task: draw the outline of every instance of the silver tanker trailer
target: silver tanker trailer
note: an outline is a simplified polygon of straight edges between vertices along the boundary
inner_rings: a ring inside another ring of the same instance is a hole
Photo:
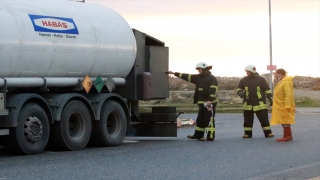
[[[169,50],[164,43],[142,32],[131,28],[128,24],[118,13],[104,6],[69,0],[0,0],[0,146],[6,146],[16,153],[21,154],[39,154],[49,145],[58,150],[80,150],[86,147],[89,143],[97,146],[116,146],[122,143],[126,135],[139,136],[176,136],[176,107],[152,107],[152,113],[139,113],[139,100],[166,99],[169,95],[169,86],[168,77],[165,73],[168,69]]]

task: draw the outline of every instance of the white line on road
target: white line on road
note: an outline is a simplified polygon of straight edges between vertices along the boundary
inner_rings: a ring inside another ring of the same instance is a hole
[[[311,167],[320,165],[320,162],[315,162],[317,163],[308,164],[292,168],[280,171],[267,174],[255,177],[253,177],[245,180],[256,180],[269,179],[271,179],[269,178],[277,175],[286,174],[286,173],[295,171]]]
[[[123,143],[136,143],[140,141],[127,140],[124,140]]]

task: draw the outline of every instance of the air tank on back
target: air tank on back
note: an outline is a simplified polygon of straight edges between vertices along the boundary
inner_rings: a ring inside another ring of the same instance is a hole
[[[126,77],[132,68],[136,57],[136,41],[132,29],[128,24],[119,14],[108,8],[103,6],[64,0],[0,0],[0,78],[11,77],[83,77],[88,74],[91,77],[101,76],[102,77]]]

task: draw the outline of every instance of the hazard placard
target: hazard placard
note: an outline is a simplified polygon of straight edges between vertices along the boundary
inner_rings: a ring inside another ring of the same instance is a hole
[[[277,68],[277,66],[275,65],[267,65],[267,70],[276,70]]]
[[[101,77],[99,75],[94,82],[94,85],[98,93],[100,93],[104,86],[104,83]]]
[[[84,78],[84,79],[82,83],[82,85],[85,90],[87,94],[89,93],[91,88],[93,84],[91,79],[90,79],[88,75]]]

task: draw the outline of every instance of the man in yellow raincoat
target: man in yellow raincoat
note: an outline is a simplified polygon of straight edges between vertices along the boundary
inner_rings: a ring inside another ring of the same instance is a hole
[[[282,138],[279,138],[275,140],[278,142],[283,142],[292,141],[292,134],[291,127],[290,125],[295,123],[295,107],[294,94],[293,87],[292,78],[293,77],[285,75],[287,74],[285,70],[283,69],[277,69],[274,74],[275,79],[276,79],[280,80],[276,86],[274,90],[274,94],[272,112],[271,125],[276,125],[281,124],[284,130],[284,134]]]

